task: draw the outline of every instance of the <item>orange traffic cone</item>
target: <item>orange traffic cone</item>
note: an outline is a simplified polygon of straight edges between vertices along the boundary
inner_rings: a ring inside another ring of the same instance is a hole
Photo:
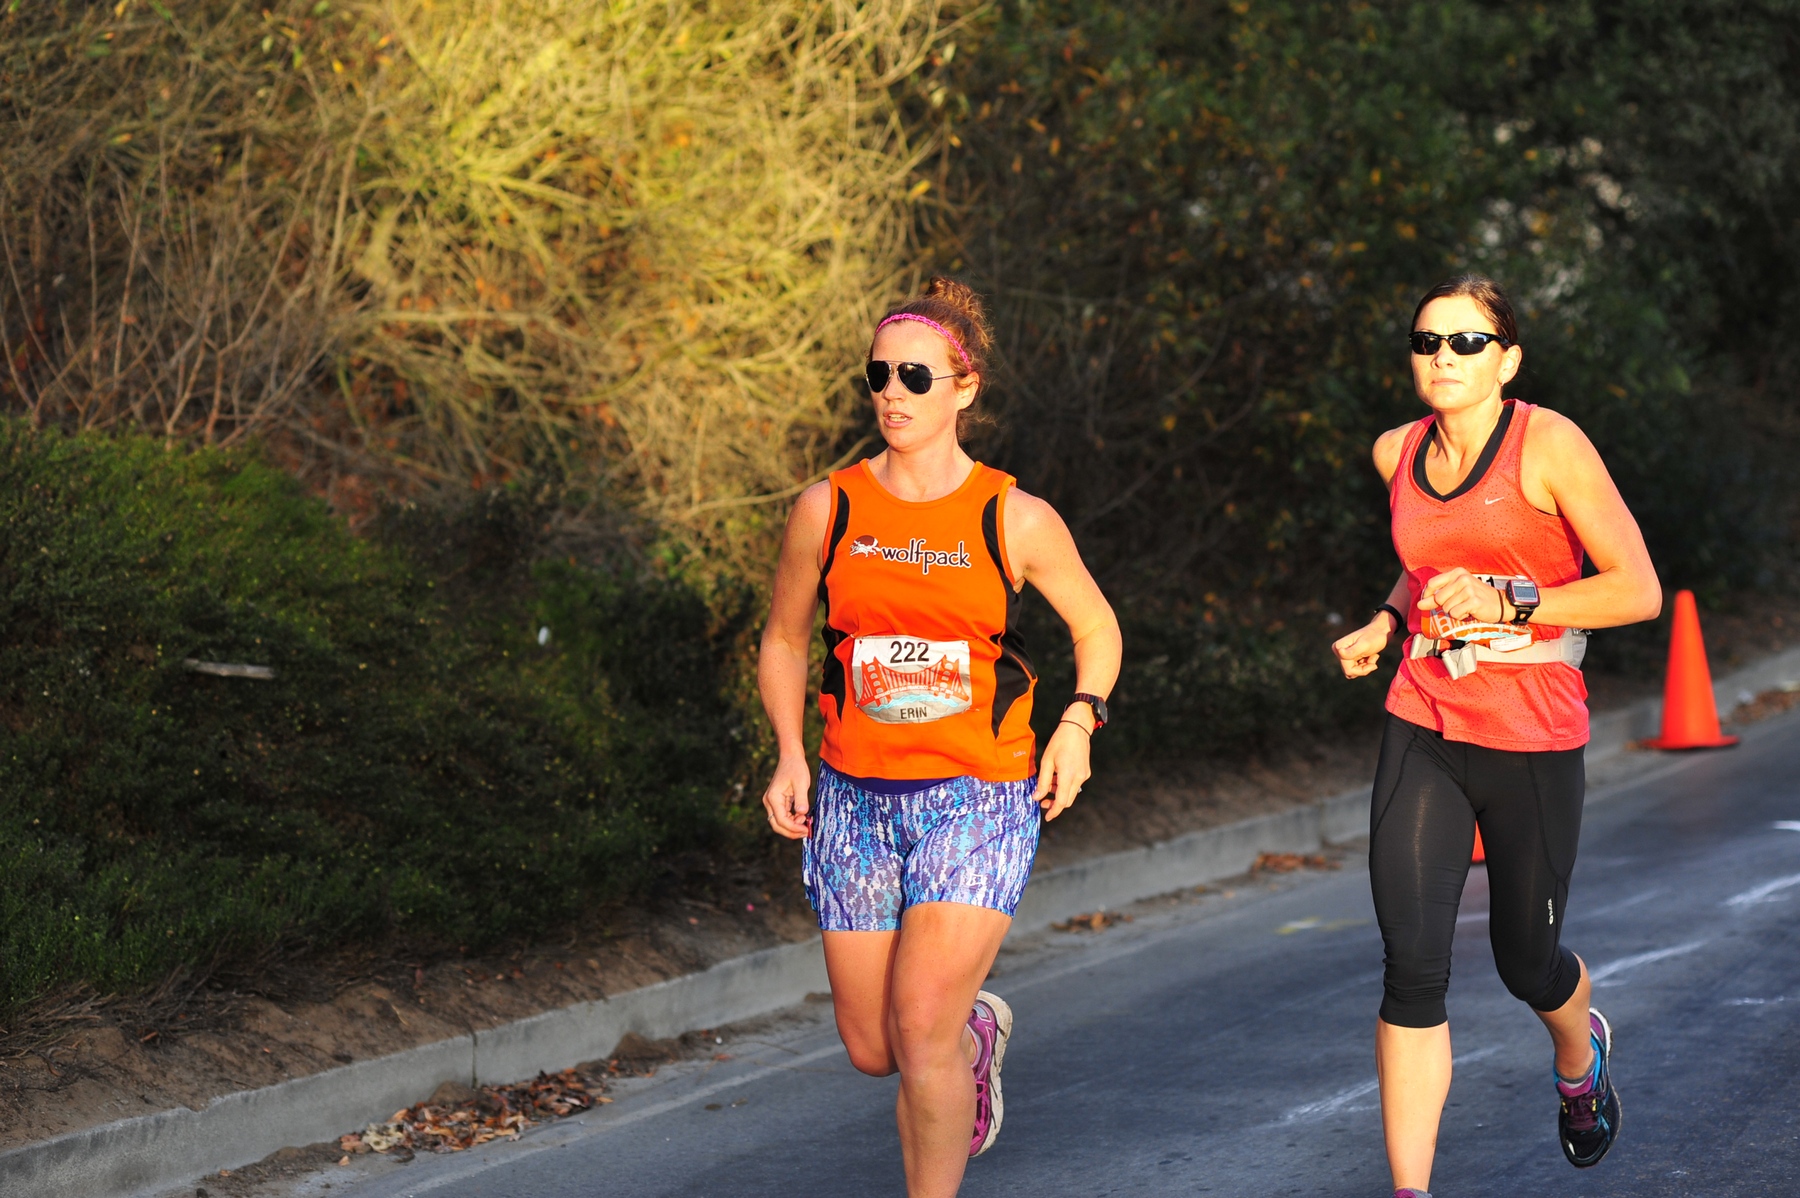
[[[1472,863],[1485,863],[1485,848],[1482,839],[1479,825],[1476,829],[1472,858]]]
[[[1643,742],[1649,748],[1678,750],[1736,745],[1738,737],[1722,735],[1693,592],[1682,589],[1676,596],[1663,706],[1661,736]]]

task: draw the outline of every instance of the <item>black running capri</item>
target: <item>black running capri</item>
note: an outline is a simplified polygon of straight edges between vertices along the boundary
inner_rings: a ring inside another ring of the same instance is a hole
[[[1427,1028],[1447,1022],[1445,1003],[1459,903],[1471,860],[1475,827],[1479,823],[1485,848],[1490,894],[1489,931],[1498,971],[1509,992],[1539,1011],[1553,1011],[1567,1003],[1580,982],[1577,957],[1560,944],[1569,880],[1576,857],[1585,787],[1583,748],[1537,752],[1504,751],[1445,739],[1442,734],[1389,715],[1384,734],[1371,805],[1370,868],[1374,903],[1385,946],[1384,995],[1379,1016],[1393,1026]]]

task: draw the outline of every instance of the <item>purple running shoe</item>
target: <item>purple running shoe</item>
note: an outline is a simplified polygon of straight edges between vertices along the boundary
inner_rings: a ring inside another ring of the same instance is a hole
[[[1590,1028],[1596,1058],[1587,1089],[1576,1095],[1564,1094],[1560,1085],[1559,1138],[1566,1157],[1576,1168],[1587,1168],[1599,1163],[1617,1136],[1621,1123],[1621,1106],[1610,1076],[1611,1028],[1602,1013],[1590,1008]]]
[[[1427,1191],[1409,1187],[1404,1187],[1394,1191],[1393,1198],[1432,1198],[1431,1194]]]
[[[972,1067],[975,1076],[977,1108],[970,1151],[970,1157],[979,1156],[990,1148],[999,1133],[1003,1117],[1003,1103],[1000,1074],[1007,1042],[1013,1026],[1013,1016],[1009,1005],[995,994],[982,990],[978,995],[968,1023],[978,1046],[977,1058]]]

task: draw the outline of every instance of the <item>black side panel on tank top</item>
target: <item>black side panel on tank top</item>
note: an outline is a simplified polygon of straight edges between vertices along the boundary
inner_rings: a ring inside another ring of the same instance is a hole
[[[1006,614],[1003,630],[990,638],[1000,650],[995,666],[995,692],[992,710],[992,731],[996,739],[1003,720],[1013,704],[1028,694],[1037,677],[1019,626],[1022,612],[1022,594],[1008,583],[1002,557],[998,529],[998,506],[1000,495],[988,499],[981,516],[985,543],[1006,591]]]
[[[848,635],[832,626],[827,578],[834,562],[837,549],[847,531],[850,519],[850,500],[846,491],[840,487],[837,492],[836,517],[828,538],[825,561],[817,591],[826,613],[821,636],[825,647],[821,693],[835,697],[840,717],[845,710],[847,681],[843,665],[835,651]]]
[[[1412,463],[1413,479],[1426,495],[1443,502],[1451,501],[1467,493],[1480,483],[1496,458],[1507,434],[1516,404],[1510,400],[1503,404],[1502,413],[1475,464],[1463,482],[1447,495],[1440,495],[1427,480],[1426,459],[1429,448],[1437,436],[1437,425],[1435,421],[1420,442]]]

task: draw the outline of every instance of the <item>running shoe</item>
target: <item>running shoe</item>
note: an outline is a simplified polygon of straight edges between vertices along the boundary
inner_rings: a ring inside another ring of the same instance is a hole
[[[1404,1187],[1394,1191],[1393,1198],[1432,1198],[1431,1194],[1427,1191],[1409,1187]]]
[[[1614,1141],[1621,1125],[1621,1105],[1610,1077],[1611,1027],[1601,1012],[1590,1008],[1590,1025],[1596,1060],[1588,1091],[1574,1096],[1562,1095],[1559,1116],[1559,1136],[1565,1156],[1577,1168],[1593,1167],[1602,1159]]]
[[[971,1157],[979,1156],[991,1147],[999,1132],[1003,1117],[1001,1070],[1006,1047],[1013,1026],[1013,1016],[1009,1005],[995,994],[982,990],[978,994],[969,1022],[978,1047],[977,1058],[973,1065],[976,1084],[977,1107],[970,1152]]]

